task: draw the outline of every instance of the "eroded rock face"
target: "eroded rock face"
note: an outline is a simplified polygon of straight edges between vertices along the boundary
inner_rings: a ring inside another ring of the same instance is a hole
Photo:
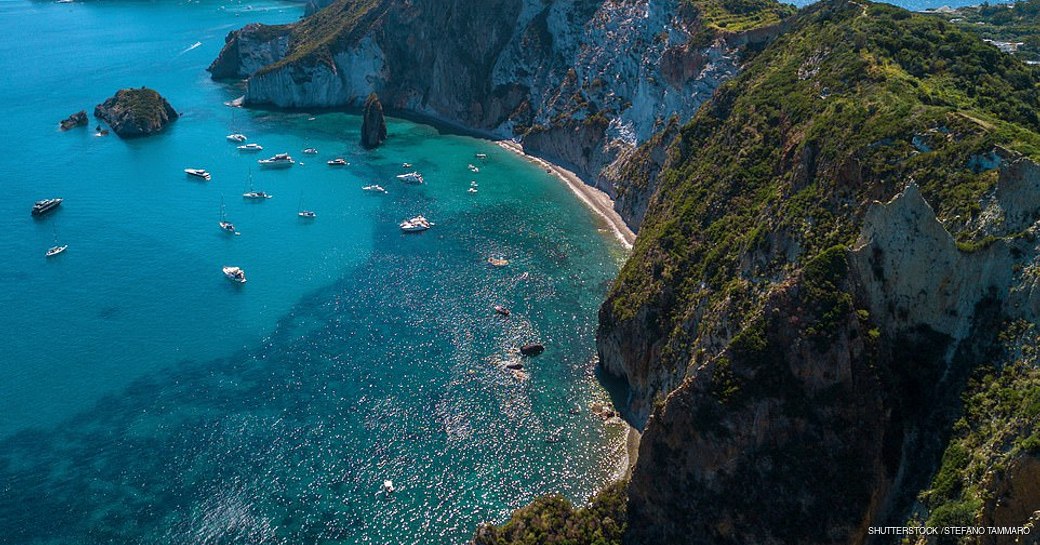
[[[363,113],[363,121],[361,129],[361,143],[363,147],[370,149],[377,147],[387,138],[387,130],[382,105],[375,93],[371,93],[365,102]]]
[[[721,83],[738,72],[741,47],[775,37],[779,29],[771,27],[744,33],[719,33],[707,41],[695,13],[682,9],[680,0],[590,3],[586,0],[491,0],[487,2],[415,0],[408,2],[378,2],[373,6],[341,1],[331,3],[316,16],[297,25],[311,29],[335,12],[356,23],[334,40],[297,59],[296,51],[246,28],[231,35],[212,73],[247,77],[246,103],[296,107],[358,106],[373,91],[390,107],[416,112],[509,137],[521,137],[527,152],[564,163],[589,183],[617,196],[627,180],[603,173],[611,165],[615,174],[624,169],[618,162],[666,126],[671,118],[686,122]],[[637,229],[645,210],[653,184],[627,188],[628,204],[617,208],[630,226]],[[244,51],[263,51],[239,62],[222,60],[245,58]]]
[[[285,25],[272,26],[255,23],[229,33],[225,39],[225,45],[220,54],[207,69],[214,79],[238,79],[247,77],[261,68],[282,58],[288,49],[289,41],[289,27]]]
[[[122,89],[103,103],[96,106],[94,116],[106,122],[118,136],[125,138],[148,136],[161,132],[169,123],[178,118],[178,114],[168,102],[157,91],[142,87],[131,89]]]
[[[65,119],[60,122],[60,126],[61,130],[67,130],[79,126],[88,126],[88,118],[85,110],[81,110]]]

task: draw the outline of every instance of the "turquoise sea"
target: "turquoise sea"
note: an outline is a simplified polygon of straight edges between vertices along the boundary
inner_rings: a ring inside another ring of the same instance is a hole
[[[499,521],[537,495],[555,492],[580,501],[610,479],[619,467],[621,428],[609,427],[587,410],[588,402],[606,397],[592,370],[597,308],[625,252],[558,180],[489,142],[442,132],[430,126],[391,118],[387,145],[372,153],[359,149],[360,117],[342,112],[277,112],[225,107],[241,90],[211,81],[203,68],[216,56],[228,31],[251,22],[286,23],[301,16],[301,5],[277,2],[99,0],[68,3],[0,1],[2,137],[0,219],[0,544],[462,544],[481,520]],[[184,115],[160,136],[130,141],[94,136],[92,127],[59,132],[58,120],[99,103],[120,88],[145,85],[157,89]],[[260,171],[254,155],[242,155],[223,137],[241,131],[271,153],[288,152],[303,163],[285,171]],[[507,373],[503,364],[520,359],[514,349],[528,341],[544,342],[547,352],[526,362],[526,381]],[[421,212],[437,224],[427,233],[403,236],[397,222]],[[53,196],[65,198],[63,207],[40,220],[29,217],[32,201]],[[426,186],[406,186],[393,179],[406,161],[425,174]],[[222,199],[241,236],[228,236],[217,228]],[[222,265],[242,266],[249,283],[234,286],[221,275]],[[251,170],[254,186],[275,196],[264,202],[244,202]],[[187,179],[184,167],[207,168],[214,176],[209,183]],[[392,479],[399,490],[390,499],[377,494],[382,479]],[[43,255],[56,238],[70,249],[48,260]],[[312,222],[296,217],[301,204],[319,214]],[[361,191],[372,182],[388,188],[386,196]],[[324,161],[340,155],[352,163],[332,169]],[[485,264],[494,255],[512,261],[500,269]],[[513,309],[509,319],[495,315],[494,304]]]

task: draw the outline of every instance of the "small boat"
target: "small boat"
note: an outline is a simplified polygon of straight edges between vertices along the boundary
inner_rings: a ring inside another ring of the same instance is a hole
[[[402,221],[400,225],[401,230],[407,233],[421,232],[427,230],[435,224],[429,221],[424,216],[420,215],[410,219]]]
[[[244,284],[247,280],[243,269],[233,266],[224,266],[222,270],[225,277],[235,283]]]
[[[200,178],[207,181],[211,180],[211,175],[206,170],[202,169],[187,168],[183,171],[188,175],[194,177]]]
[[[296,162],[286,153],[279,153],[270,158],[257,161],[262,167],[273,168],[289,168]]]
[[[236,228],[231,222],[227,220],[226,215],[226,210],[224,202],[222,197],[221,203],[220,214],[220,219],[218,224],[222,231],[231,234],[238,235],[241,234],[237,232]]]
[[[338,158],[327,161],[328,166],[345,166],[349,164],[345,159],[341,158]]]
[[[315,148],[307,148],[303,150],[304,155],[305,154],[309,154],[313,155],[318,153],[318,150]]]
[[[238,150],[244,152],[255,152],[262,151],[263,147],[259,144],[255,143],[251,143],[243,145],[237,147]]]
[[[302,191],[301,193],[300,202],[298,208],[298,217],[306,219],[313,219],[317,217],[315,212],[308,210],[302,209]]]
[[[423,184],[424,180],[421,174],[416,171],[404,174],[398,175],[395,177],[405,183],[418,184]]]
[[[467,167],[470,171],[474,173],[478,173],[479,172],[479,168],[472,164],[468,164]]]
[[[385,495],[393,494],[396,490],[395,486],[391,480],[384,480],[382,485],[381,490]]]
[[[109,131],[106,129],[100,129],[102,130],[98,130],[95,134],[96,137],[103,137],[108,135]]]
[[[31,213],[32,216],[40,216],[55,209],[63,202],[63,198],[52,198],[38,201],[35,202],[32,208]]]
[[[474,187],[470,187],[467,191],[469,193],[474,194],[478,192],[478,189]]]
[[[59,254],[65,251],[68,247],[67,243],[66,245],[54,246],[47,250],[45,257],[51,257]]]
[[[497,267],[503,267],[509,265],[509,260],[503,258],[489,257],[487,261],[490,265]]]
[[[414,166],[410,163],[404,162],[406,163],[402,163],[402,168],[406,169],[410,169]]]
[[[240,143],[244,142],[248,139],[245,135],[238,133],[233,133],[226,136],[227,141],[232,142]]]
[[[503,306],[499,305],[495,305],[494,308],[495,312],[502,315],[507,317],[510,316],[511,312],[509,309]]]
[[[475,188],[478,187],[478,183],[474,180],[471,180],[470,185],[470,186]]]
[[[382,186],[378,185],[369,185],[362,188],[365,191],[380,193],[388,193]]]
[[[478,159],[487,159],[487,157],[488,157],[486,153],[476,153],[475,156]]]
[[[243,193],[243,197],[249,199],[269,199],[273,197],[273,196],[263,191],[250,191]]]

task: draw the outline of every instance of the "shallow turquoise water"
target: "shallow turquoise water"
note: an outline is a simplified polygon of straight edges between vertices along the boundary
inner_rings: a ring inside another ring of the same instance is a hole
[[[498,520],[539,493],[559,492],[580,500],[609,478],[617,466],[617,435],[586,411],[568,412],[603,394],[591,371],[596,309],[624,253],[558,181],[492,144],[402,120],[390,120],[391,141],[375,153],[357,147],[360,119],[344,113],[243,111],[225,107],[238,89],[211,82],[203,69],[219,50],[227,31],[252,21],[285,22],[299,17],[299,5],[276,3],[102,1],[66,4],[19,1],[0,2],[1,70],[10,76],[0,90],[4,106],[0,246],[0,512],[0,543],[463,543],[479,520]],[[94,137],[91,130],[57,131],[57,120],[100,102],[122,86],[156,87],[184,115],[161,136],[135,141]],[[286,171],[262,171],[223,139],[234,128],[272,152],[287,151],[304,163]],[[531,339],[546,343],[547,353],[529,362],[529,380],[518,381],[500,367]],[[422,235],[402,236],[395,224],[419,212],[438,224]],[[27,213],[34,199],[60,195],[67,200],[60,210],[38,221]],[[405,160],[423,172],[429,184],[418,188],[393,181]],[[222,197],[242,236],[228,237],[216,228]],[[249,284],[234,287],[219,272],[226,263],[246,268]],[[242,201],[251,169],[255,186],[275,196],[261,204]],[[214,173],[210,183],[189,181],[181,170],[200,166]],[[392,478],[401,490],[389,501],[375,494],[382,479]],[[49,261],[42,256],[56,236],[70,250]],[[389,195],[364,194],[359,187],[375,182],[388,187]],[[484,263],[492,254],[508,257],[511,265],[495,270]],[[320,216],[310,223],[295,216],[301,202]],[[323,161],[342,154],[351,166],[331,169]],[[514,309],[508,320],[492,313],[495,303]],[[479,181],[479,194],[466,193],[470,180]],[[299,153],[306,146],[321,151],[314,157]]]

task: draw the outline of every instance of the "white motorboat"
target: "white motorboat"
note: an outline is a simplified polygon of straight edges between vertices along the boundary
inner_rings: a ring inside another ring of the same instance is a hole
[[[233,142],[240,143],[244,142],[248,139],[245,135],[238,133],[233,133],[226,136],[226,138],[229,142]]]
[[[467,167],[471,172],[475,173],[479,173],[479,168],[472,164],[468,164]]]
[[[488,157],[486,153],[476,153],[475,156],[478,159],[487,159],[487,157]]]
[[[235,266],[224,266],[222,270],[225,277],[235,283],[244,284],[247,280],[243,269]]]
[[[263,147],[259,144],[255,143],[244,144],[246,145],[237,146],[238,151],[249,152],[255,152],[262,151]]]
[[[274,196],[269,194],[263,191],[249,191],[244,193],[243,192],[243,197],[249,199],[269,199]]]
[[[202,169],[187,168],[183,170],[187,175],[199,178],[207,181],[211,180],[211,175],[206,170]]]
[[[404,162],[406,163],[402,163],[402,168],[406,169],[410,169],[414,166],[410,163]]]
[[[474,187],[469,187],[471,188],[468,188],[467,192],[471,194],[474,194],[478,192],[478,189]]]
[[[424,182],[423,175],[416,171],[404,174],[398,175],[395,177],[405,183],[418,184],[423,184]]]
[[[388,193],[382,186],[378,185],[369,185],[362,188],[365,191],[380,193]]]
[[[413,233],[425,231],[432,227],[434,224],[421,215],[405,220],[400,223],[401,230],[406,233]]]
[[[318,150],[315,148],[307,148],[303,150],[304,155],[305,154],[309,154],[313,155],[318,153]]]
[[[258,161],[261,167],[272,168],[289,168],[296,162],[286,153],[279,153],[268,159],[263,159]]]
[[[59,254],[63,252],[68,248],[67,244],[63,245],[57,245],[52,247],[48,249],[45,255],[47,257],[51,257]]]
[[[391,480],[384,480],[382,485],[381,490],[385,495],[393,494],[396,490],[395,486]]]
[[[316,213],[312,211],[306,210],[302,210],[298,211],[298,216],[302,218],[309,219],[313,219],[317,217]]]
[[[338,158],[327,161],[328,166],[345,166],[349,164],[345,159],[341,158]]]

